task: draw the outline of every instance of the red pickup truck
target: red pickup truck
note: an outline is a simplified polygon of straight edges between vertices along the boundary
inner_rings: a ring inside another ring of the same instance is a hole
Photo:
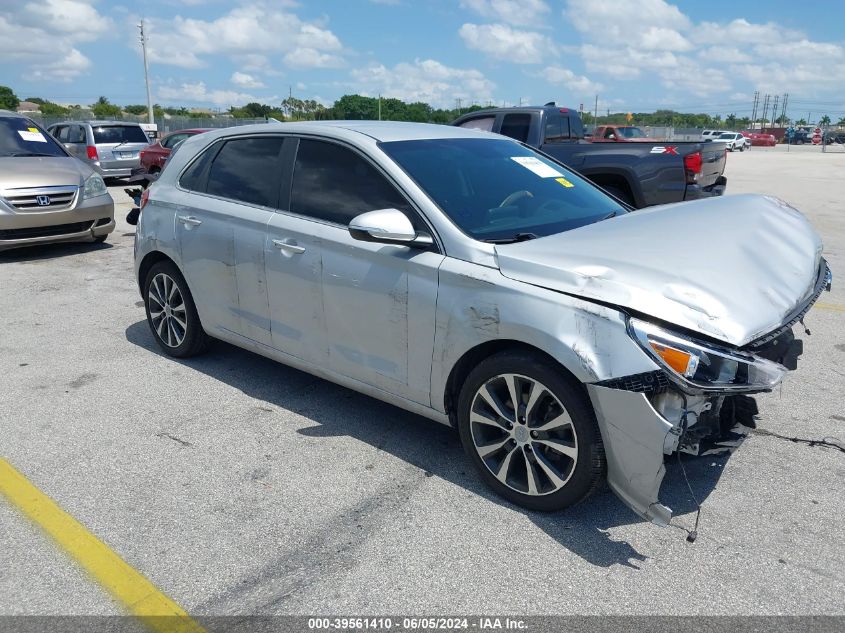
[[[595,128],[592,138],[592,142],[628,142],[651,141],[656,140],[650,138],[639,128],[635,126],[623,126],[610,125],[606,126],[599,126]]]

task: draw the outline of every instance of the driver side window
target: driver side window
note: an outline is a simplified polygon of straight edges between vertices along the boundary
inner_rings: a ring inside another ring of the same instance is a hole
[[[419,222],[410,205],[401,193],[380,173],[369,163],[350,149],[333,143],[308,139],[300,139],[294,169],[290,208],[293,213],[346,226],[355,216],[368,211],[387,208],[395,208],[405,213],[417,229]]]

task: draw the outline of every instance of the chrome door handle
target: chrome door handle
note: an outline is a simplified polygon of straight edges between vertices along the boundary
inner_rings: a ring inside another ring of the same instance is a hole
[[[183,225],[198,226],[202,224],[202,221],[195,218],[191,216],[178,216],[178,219]]]
[[[281,240],[275,239],[271,241],[275,247],[281,250],[290,252],[291,253],[300,254],[305,252],[305,247],[297,245],[296,243],[290,242],[286,240]]]

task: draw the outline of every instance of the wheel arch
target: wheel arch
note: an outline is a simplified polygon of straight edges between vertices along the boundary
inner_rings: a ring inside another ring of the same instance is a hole
[[[157,251],[152,251],[145,255],[138,268],[138,278],[137,280],[140,292],[143,293],[144,280],[145,280],[150,269],[157,263],[163,261],[167,261],[173,264],[180,272],[184,278],[184,273],[175,261],[164,252],[155,250]]]
[[[586,389],[582,381],[560,361],[538,347],[515,339],[496,339],[481,343],[465,351],[453,365],[446,381],[443,402],[451,426],[457,429],[456,409],[461,388],[472,369],[485,359],[504,351],[523,351],[541,356],[561,371],[577,385],[587,395]]]

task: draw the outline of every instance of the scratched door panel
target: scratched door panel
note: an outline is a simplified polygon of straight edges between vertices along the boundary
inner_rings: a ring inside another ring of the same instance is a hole
[[[443,259],[442,255],[401,246],[364,242],[353,239],[344,227],[324,225],[322,289],[330,368],[344,375],[426,405],[430,405],[430,378],[437,290],[437,270]]]

